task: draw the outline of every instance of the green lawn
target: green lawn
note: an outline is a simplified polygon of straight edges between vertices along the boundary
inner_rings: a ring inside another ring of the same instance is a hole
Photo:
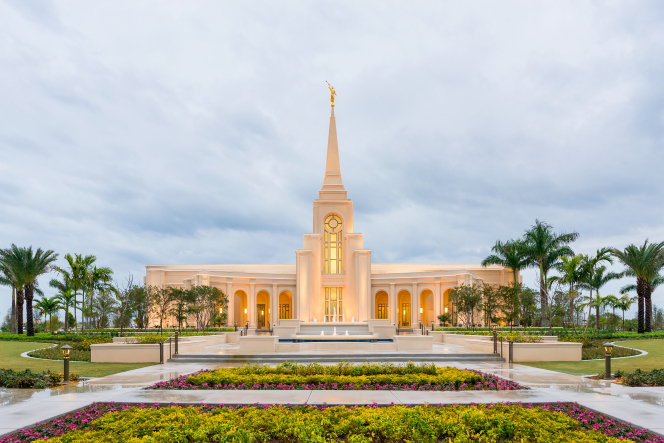
[[[0,369],[7,369],[20,370],[29,369],[35,372],[49,371],[63,373],[63,361],[53,361],[39,360],[21,357],[21,353],[41,348],[48,346],[48,344],[42,343],[11,341],[2,341],[0,344]],[[70,362],[70,372],[78,374],[83,377],[99,377],[126,371],[152,365],[155,363],[84,363]]]
[[[647,351],[649,355],[622,359],[617,359],[612,361],[612,371],[621,370],[631,372],[637,369],[648,370],[664,368],[664,340],[660,339],[652,340],[633,340],[616,342],[616,344],[641,350]],[[592,360],[594,361],[568,362],[546,362],[522,363],[520,364],[576,375],[589,375],[605,372],[605,361]]]

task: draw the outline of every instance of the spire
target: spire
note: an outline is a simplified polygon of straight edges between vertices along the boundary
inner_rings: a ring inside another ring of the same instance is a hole
[[[319,193],[319,198],[323,200],[343,200],[347,199],[347,193],[344,188],[341,177],[338,146],[336,129],[336,125],[334,113],[334,104],[332,104],[332,110],[330,120],[326,166],[324,180],[321,191]]]

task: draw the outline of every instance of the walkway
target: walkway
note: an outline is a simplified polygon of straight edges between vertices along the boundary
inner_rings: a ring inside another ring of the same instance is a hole
[[[194,403],[223,404],[271,403],[298,404],[343,404],[352,405],[373,404],[451,404],[509,402],[574,402],[603,413],[664,435],[664,388],[631,388],[516,364],[460,362],[449,366],[481,370],[532,387],[527,391],[408,392],[397,391],[251,391],[250,396],[247,391],[147,391],[142,388],[163,380],[205,369],[212,369],[213,365],[172,363],[147,367],[52,390],[34,390],[0,389],[0,435],[86,406],[94,402]]]

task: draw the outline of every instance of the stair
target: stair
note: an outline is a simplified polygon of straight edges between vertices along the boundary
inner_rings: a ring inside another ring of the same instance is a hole
[[[441,354],[411,353],[375,353],[333,354],[290,354],[286,353],[242,355],[234,354],[198,354],[192,353],[175,355],[167,361],[182,363],[242,363],[246,362],[257,363],[278,363],[289,362],[308,363],[312,362],[327,363],[334,363],[343,361],[360,363],[365,362],[406,362],[410,361],[423,362],[485,362],[500,363],[506,361],[497,354]]]

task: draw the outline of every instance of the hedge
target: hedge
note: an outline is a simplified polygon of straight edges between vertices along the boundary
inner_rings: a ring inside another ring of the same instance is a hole
[[[21,443],[51,437],[51,443],[81,443],[85,442],[116,443],[145,441],[162,442],[170,441],[189,442],[322,442],[343,441],[355,443],[376,442],[535,442],[618,443],[622,437],[639,443],[644,442],[663,443],[662,439],[657,436],[582,408],[574,404],[548,404],[536,406],[516,404],[425,406],[378,406],[332,407],[271,405],[242,407],[210,406],[138,405],[112,404],[97,404],[47,423],[41,423],[33,428],[20,431],[2,439],[0,443]]]
[[[353,365],[346,363],[341,363],[334,366],[323,366],[316,363],[307,365],[299,365],[295,363],[285,363],[273,368],[260,365],[250,365],[240,368],[223,368],[212,371],[204,370],[194,374],[177,377],[168,381],[157,383],[147,389],[161,390],[166,389],[191,390],[263,389],[278,390],[309,389],[320,390],[420,390],[450,391],[463,390],[507,390],[526,389],[518,384],[491,374],[487,374],[472,370],[463,370],[451,367],[437,367],[433,364],[420,364],[394,365],[390,363]]]
[[[0,387],[9,388],[25,388],[42,389],[60,384],[64,378],[63,374],[50,372],[36,373],[27,369],[23,371],[16,371],[9,369],[0,369]],[[74,381],[79,379],[77,374],[70,374],[70,380]]]

